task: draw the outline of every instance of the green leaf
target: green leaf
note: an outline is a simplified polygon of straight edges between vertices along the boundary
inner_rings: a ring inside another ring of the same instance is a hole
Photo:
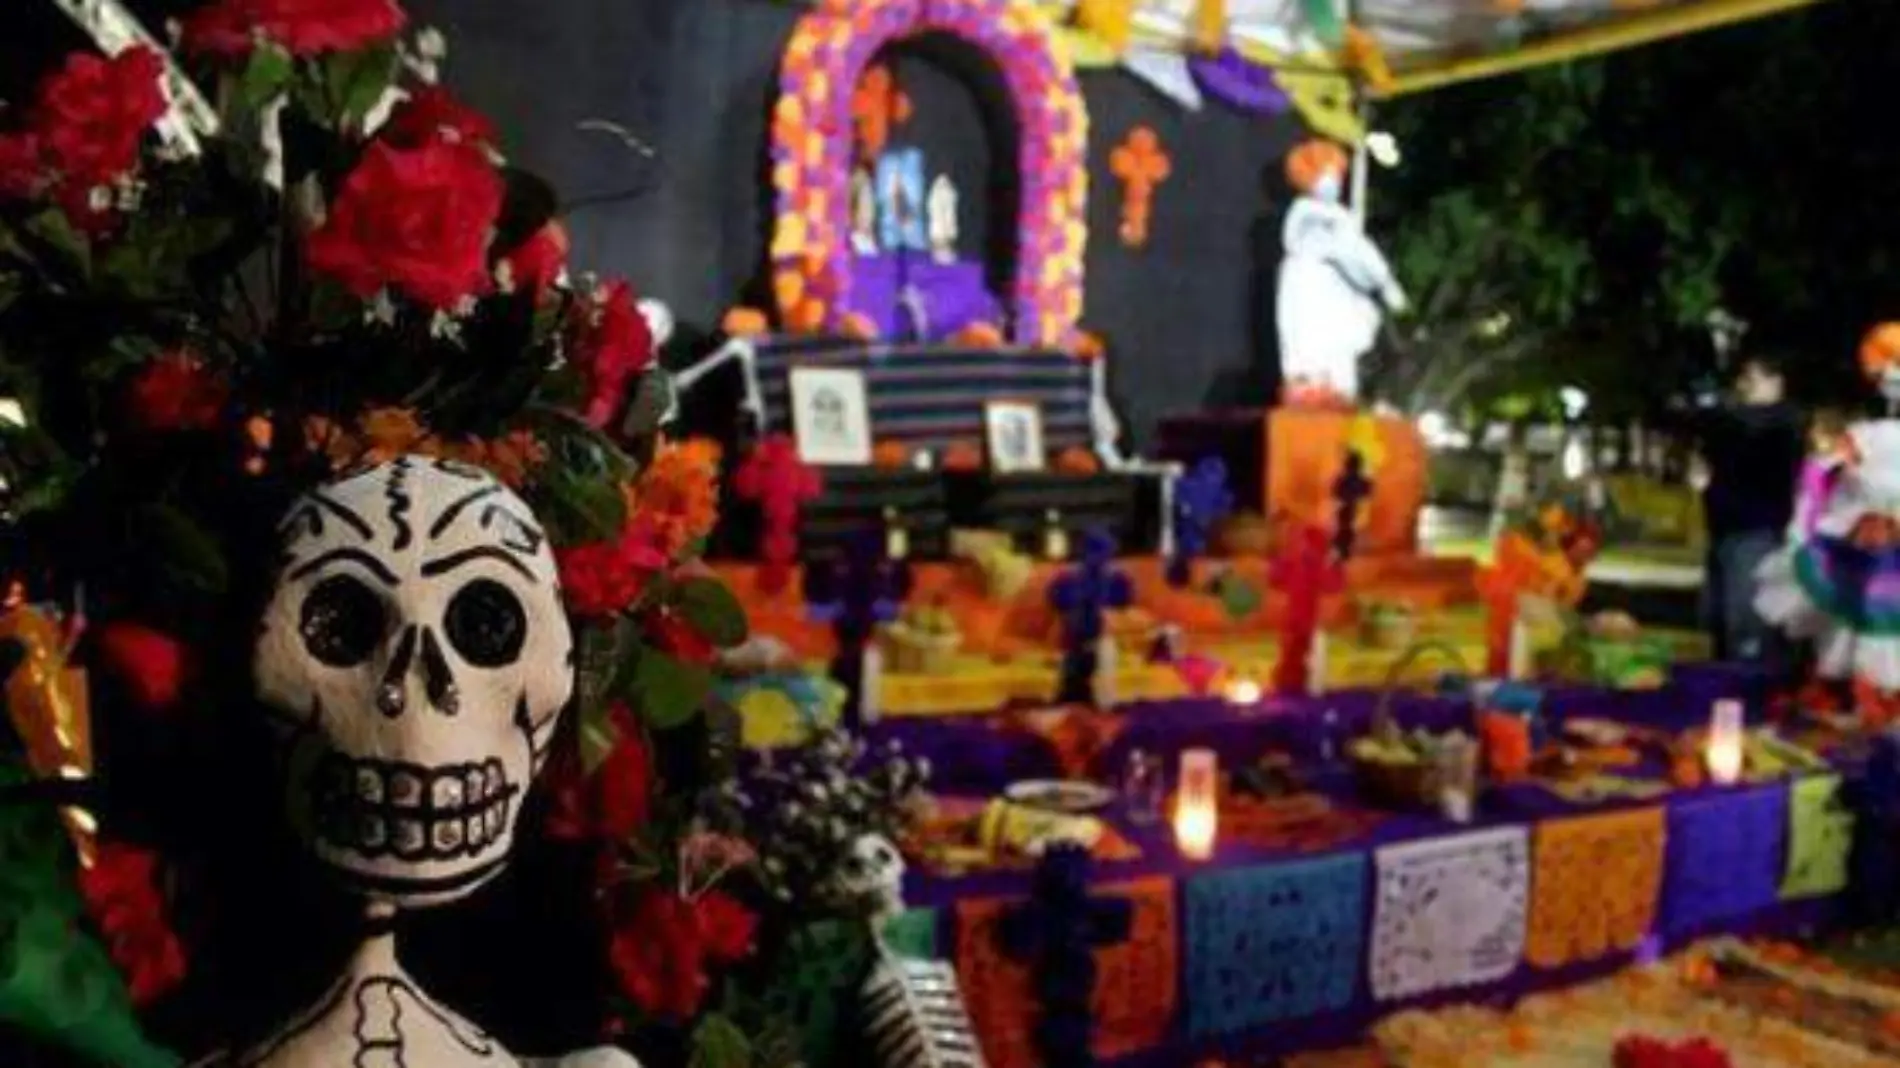
[[[639,714],[657,729],[670,729],[684,724],[698,714],[712,687],[713,679],[710,670],[702,666],[688,663],[650,648],[645,648],[640,651],[631,682],[633,700]]]
[[[683,583],[675,590],[676,606],[683,617],[696,633],[720,648],[732,648],[744,642],[748,635],[748,619],[743,606],[723,583],[713,578],[693,578]]]
[[[161,346],[152,339],[137,335],[122,334],[112,338],[103,352],[88,360],[82,368],[82,373],[87,380],[98,383],[110,382],[126,372],[151,360],[161,352]]]
[[[135,515],[136,528],[161,550],[172,576],[188,588],[210,594],[223,594],[228,586],[228,569],[223,556],[213,539],[194,520],[175,508],[165,505],[154,505],[139,510]]]
[[[587,478],[561,468],[552,468],[540,479],[535,510],[551,528],[557,544],[566,546],[611,540],[618,537],[625,523],[625,501],[617,486],[605,480]]]
[[[85,237],[76,229],[63,211],[56,208],[49,208],[28,219],[23,226],[24,231],[45,247],[66,261],[67,265],[83,276],[89,276],[92,268],[90,245]]]
[[[25,288],[25,281],[19,274],[11,272],[0,273],[0,314],[4,314],[21,296]]]
[[[393,84],[398,67],[399,55],[393,46],[386,45],[352,52],[337,52],[325,61],[323,75],[327,82],[331,103],[339,109],[334,118],[342,125],[359,124],[380,101]]]
[[[294,75],[294,68],[291,57],[279,48],[267,45],[254,50],[238,81],[235,98],[238,107],[249,112],[260,111],[285,90]]]
[[[584,711],[605,703],[614,674],[617,649],[617,631],[612,627],[587,626],[582,629],[577,639],[576,672],[576,696]]]
[[[610,714],[610,706],[603,705],[596,708],[584,710],[579,721],[578,739],[583,772],[590,775],[603,764],[619,740],[619,732],[613,723]]]
[[[752,1057],[751,1044],[744,1032],[728,1017],[720,1013],[708,1013],[693,1031],[690,1068],[749,1068]]]

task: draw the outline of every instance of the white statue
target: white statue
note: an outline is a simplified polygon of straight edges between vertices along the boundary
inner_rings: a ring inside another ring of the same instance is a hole
[[[959,232],[958,209],[959,199],[958,192],[947,175],[939,175],[931,185],[927,198],[928,238],[936,262],[946,264],[956,262]]]
[[[1295,151],[1288,161],[1289,178],[1301,194],[1288,211],[1283,234],[1284,254],[1278,277],[1277,312],[1282,370],[1290,398],[1355,402],[1359,386],[1358,361],[1373,345],[1385,312],[1404,312],[1408,301],[1377,245],[1365,235],[1358,219],[1341,201],[1348,166],[1344,151],[1329,142],[1310,142]]]
[[[332,988],[270,1041],[237,1060],[248,1068],[316,1068],[376,1064],[462,1068],[527,1066],[475,1025],[431,998],[401,966],[390,921],[399,912],[463,898],[504,870],[524,799],[575,685],[572,633],[560,599],[556,566],[546,537],[524,503],[485,472],[446,461],[408,456],[321,487],[295,504],[282,525],[283,562],[253,655],[258,696],[282,734],[287,808],[292,824],[317,858],[362,899],[369,922],[358,950]],[[631,1056],[600,1048],[548,1063],[566,1068],[638,1068]]]
[[[875,255],[878,251],[878,204],[872,177],[867,170],[861,168],[854,170],[851,181],[852,245],[854,253],[863,256]]]

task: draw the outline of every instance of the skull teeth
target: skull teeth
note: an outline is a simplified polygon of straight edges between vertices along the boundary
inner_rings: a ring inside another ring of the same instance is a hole
[[[408,860],[449,860],[471,855],[499,840],[508,824],[509,806],[515,792],[498,760],[433,768],[371,760],[358,760],[331,753],[313,776],[313,811],[320,836],[331,846],[370,856],[393,855]]]

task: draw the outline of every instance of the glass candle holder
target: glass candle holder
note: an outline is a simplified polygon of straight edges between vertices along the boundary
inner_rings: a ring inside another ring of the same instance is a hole
[[[1188,749],[1182,753],[1174,816],[1174,829],[1177,846],[1182,855],[1192,860],[1205,861],[1213,856],[1218,822],[1218,766],[1216,754],[1210,749]]]
[[[1705,761],[1711,781],[1719,785],[1732,785],[1740,780],[1744,764],[1745,725],[1742,702],[1731,699],[1716,701],[1713,708],[1705,757]]]

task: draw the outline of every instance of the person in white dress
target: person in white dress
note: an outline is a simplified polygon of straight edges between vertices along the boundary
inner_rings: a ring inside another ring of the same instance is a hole
[[[1876,713],[1884,723],[1900,689],[1900,416],[1900,322],[1876,328],[1861,347],[1861,366],[1887,403],[1887,417],[1853,423],[1832,456],[1817,458],[1817,468],[1804,481],[1804,496],[1787,548],[1765,561],[1758,574],[1757,609],[1765,619],[1793,637],[1814,641],[1816,675],[1825,680],[1853,682],[1862,714]]]

